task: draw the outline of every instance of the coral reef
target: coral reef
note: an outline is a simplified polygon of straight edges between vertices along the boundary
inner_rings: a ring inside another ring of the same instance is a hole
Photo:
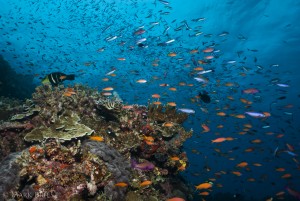
[[[16,194],[21,195],[20,200],[32,200],[36,201],[51,200],[148,200],[165,200],[173,196],[179,195],[187,200],[192,200],[191,196],[193,192],[181,179],[178,173],[185,170],[189,160],[181,148],[186,139],[192,135],[192,131],[186,131],[181,125],[187,117],[187,114],[177,113],[174,107],[152,105],[147,106],[135,105],[125,105],[116,93],[111,97],[104,96],[97,91],[81,85],[76,85],[72,87],[63,87],[39,86],[33,94],[32,99],[28,99],[22,106],[10,113],[10,117],[0,125],[0,133],[3,139],[7,139],[8,134],[19,140],[17,144],[22,145],[15,150],[4,148],[0,150],[21,151],[16,157],[10,159],[10,163],[17,164],[15,184],[12,188],[10,184],[3,184],[3,191],[8,199],[14,199]],[[8,191],[17,193],[13,194],[7,193]],[[1,165],[6,165],[4,160]],[[10,152],[5,152],[6,156]]]

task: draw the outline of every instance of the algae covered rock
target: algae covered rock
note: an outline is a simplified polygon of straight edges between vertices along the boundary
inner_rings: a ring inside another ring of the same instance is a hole
[[[72,112],[66,112],[58,118],[53,124],[48,127],[46,127],[42,126],[34,129],[23,138],[27,141],[41,141],[44,139],[53,138],[63,140],[70,140],[74,138],[83,137],[81,136],[91,135],[94,131],[88,127],[83,124],[79,123],[80,119],[78,115],[76,113]]]
[[[125,200],[128,201],[143,201],[142,197],[136,192],[132,191],[131,191],[127,193]]]

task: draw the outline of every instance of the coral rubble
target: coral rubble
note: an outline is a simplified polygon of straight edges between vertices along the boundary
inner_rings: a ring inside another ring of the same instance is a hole
[[[192,131],[186,131],[181,125],[188,116],[185,114],[177,113],[175,107],[151,105],[147,106],[133,105],[125,105],[116,93],[111,97],[106,97],[97,91],[77,84],[73,87],[59,87],[41,86],[37,87],[32,99],[27,101],[17,110],[11,113],[10,119],[0,125],[0,133],[2,138],[12,133],[20,140],[23,147],[12,151],[21,151],[17,154],[11,155],[1,163],[0,169],[13,164],[14,174],[10,182],[4,179],[0,186],[1,193],[8,199],[16,199],[17,194],[19,200],[32,200],[36,201],[53,200],[165,200],[173,196],[181,196],[187,200],[191,199],[192,190],[182,182],[178,173],[185,170],[188,163],[187,155],[181,149],[186,139],[192,135]]]

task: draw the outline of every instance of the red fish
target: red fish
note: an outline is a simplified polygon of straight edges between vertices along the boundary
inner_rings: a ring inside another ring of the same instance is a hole
[[[204,130],[203,129],[202,133],[209,132],[210,130],[210,128],[205,124],[203,124],[201,125]]]

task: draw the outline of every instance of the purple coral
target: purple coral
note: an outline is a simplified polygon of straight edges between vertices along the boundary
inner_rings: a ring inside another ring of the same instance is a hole
[[[154,164],[148,161],[141,163],[137,163],[136,160],[132,159],[131,160],[131,164],[132,168],[141,170],[146,171],[153,170],[155,168]]]

